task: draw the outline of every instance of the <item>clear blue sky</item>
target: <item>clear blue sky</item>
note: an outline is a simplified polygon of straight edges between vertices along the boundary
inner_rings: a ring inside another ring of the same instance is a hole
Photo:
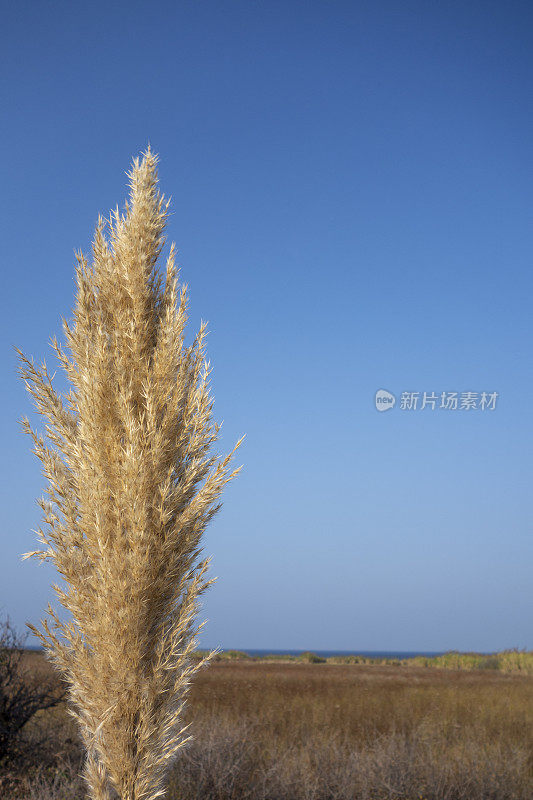
[[[168,238],[177,242],[183,279],[191,286],[191,334],[207,318],[217,419],[224,419],[221,452],[246,432],[239,459],[246,469],[225,493],[225,505],[204,542],[219,580],[206,599],[204,645],[247,648],[490,650],[531,645],[532,479],[533,114],[533,12],[528,2],[303,2],[299,1],[129,2],[2,2],[1,58],[2,392],[2,545],[0,606],[22,630],[26,620],[36,623],[52,594],[53,568],[19,558],[33,546],[44,479],[16,420],[32,408],[15,371],[14,344],[38,358],[52,358],[48,342],[73,307],[73,249],[88,250],[98,213],[105,214],[125,197],[125,169],[147,142],[161,155],[161,189],[174,198]],[[401,391],[497,391],[496,410],[400,409]],[[374,393],[382,387],[398,396],[396,407],[383,414],[375,410]]]

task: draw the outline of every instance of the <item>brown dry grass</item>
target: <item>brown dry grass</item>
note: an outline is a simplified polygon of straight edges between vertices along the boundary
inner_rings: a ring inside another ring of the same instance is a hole
[[[191,691],[188,716],[195,738],[174,769],[168,800],[349,800],[529,800],[533,795],[532,758],[532,677],[487,671],[460,671],[355,665],[237,662],[220,661],[199,673]],[[84,795],[75,777],[77,756],[74,745],[65,741],[74,734],[62,709],[51,713],[51,745],[62,754],[63,773],[53,786],[54,772],[50,766],[48,775],[27,779],[21,797],[36,800],[73,800]]]

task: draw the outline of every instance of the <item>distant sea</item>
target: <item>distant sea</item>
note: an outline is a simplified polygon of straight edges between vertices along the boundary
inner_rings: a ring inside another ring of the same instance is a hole
[[[444,654],[445,651],[376,651],[354,650],[347,651],[335,650],[280,650],[233,648],[224,648],[225,650],[230,649],[235,649],[246,653],[251,656],[281,655],[286,656],[298,656],[305,652],[312,652],[321,657],[327,658],[337,656],[359,655],[371,658],[405,659],[419,656],[432,657]]]
[[[256,656],[260,657],[269,655],[292,656],[298,656],[306,652],[311,652],[321,657],[326,658],[338,656],[348,656],[357,655],[372,658],[403,659],[411,658],[420,656],[425,657],[433,657],[445,654],[446,651],[377,651],[355,650],[346,651],[342,650],[289,650],[267,649],[222,648],[223,651],[236,650],[246,653],[251,656]],[[41,646],[27,646],[26,649],[30,650],[39,651],[43,649]]]

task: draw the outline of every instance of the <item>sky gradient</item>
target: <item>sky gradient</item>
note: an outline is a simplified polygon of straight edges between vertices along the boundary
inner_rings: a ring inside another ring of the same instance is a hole
[[[98,2],[2,3],[1,48],[2,397],[2,544],[0,608],[22,630],[26,621],[37,623],[53,593],[54,569],[19,558],[33,547],[44,480],[16,420],[31,413],[30,399],[17,377],[13,344],[37,359],[53,360],[49,343],[73,308],[74,249],[88,250],[97,216],[124,202],[128,164],[149,143],[160,156],[161,190],[173,198],[167,238],[174,242],[191,299],[190,337],[207,318],[216,418],[224,421],[220,452],[247,433],[238,460],[245,468],[224,494],[224,507],[204,540],[218,581],[206,597],[204,646],[360,650],[483,650],[531,646],[532,491],[533,479],[531,328],[533,229],[533,10],[526,2],[195,2]],[[498,392],[495,410],[401,409],[401,392]],[[397,405],[378,414],[373,397],[379,388],[396,394]]]

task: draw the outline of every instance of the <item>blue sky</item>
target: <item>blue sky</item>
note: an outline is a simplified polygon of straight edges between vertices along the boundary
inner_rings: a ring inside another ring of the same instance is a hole
[[[123,201],[129,160],[149,143],[160,156],[161,188],[173,201],[167,239],[177,242],[181,267],[191,295],[190,334],[207,318],[216,416],[224,421],[221,452],[246,432],[239,459],[246,467],[225,493],[225,506],[204,540],[218,580],[206,599],[204,645],[240,648],[489,650],[531,646],[533,380],[531,371],[533,15],[530,4],[515,2],[173,2],[2,3],[1,59],[3,156],[1,166],[3,391],[1,396],[3,513],[0,608],[22,629],[26,620],[36,624],[52,594],[53,569],[19,559],[33,544],[43,478],[16,421],[32,408],[15,371],[14,344],[38,358],[52,358],[48,342],[73,307],[73,250],[88,249],[97,217]],[[495,410],[400,409],[402,391],[497,391]],[[377,413],[373,396],[380,387],[395,393],[399,402],[387,413]]]

